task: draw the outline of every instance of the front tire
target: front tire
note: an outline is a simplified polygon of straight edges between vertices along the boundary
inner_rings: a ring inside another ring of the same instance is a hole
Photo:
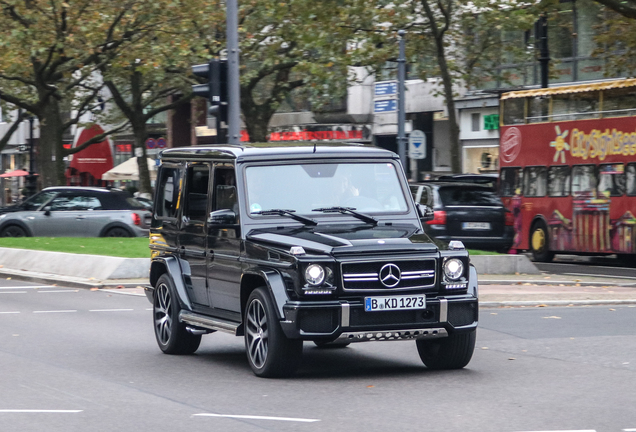
[[[15,225],[11,225],[1,230],[3,231],[0,232],[0,237],[26,237],[29,235],[28,234],[24,229],[19,226]]]
[[[549,234],[546,225],[542,221],[534,224],[531,231],[530,244],[533,257],[533,260],[537,262],[552,262],[555,253],[549,250]]]
[[[158,280],[154,291],[153,312],[154,329],[157,342],[161,350],[167,354],[192,354],[198,349],[201,339],[201,335],[194,335],[188,332],[185,325],[179,321],[179,313],[181,309],[174,285],[171,278],[168,274],[163,274]]]
[[[261,287],[254,290],[248,298],[244,316],[245,340],[248,361],[255,375],[262,377],[280,377],[291,376],[300,364],[302,357],[303,341],[288,339],[282,331],[275,306],[265,287]]]
[[[474,351],[476,336],[476,329],[466,333],[452,334],[445,338],[429,340],[417,340],[416,343],[419,355],[423,363],[430,369],[460,369],[466,366],[470,361]]]

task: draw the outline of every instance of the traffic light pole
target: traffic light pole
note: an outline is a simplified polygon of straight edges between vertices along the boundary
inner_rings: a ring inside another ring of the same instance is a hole
[[[240,84],[239,79],[240,75],[239,68],[238,18],[238,7],[237,0],[227,0],[226,5],[226,28],[228,68],[227,80],[228,82],[228,144],[240,145]]]

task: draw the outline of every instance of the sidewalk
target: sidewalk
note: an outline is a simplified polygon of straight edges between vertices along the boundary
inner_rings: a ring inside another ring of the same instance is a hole
[[[616,278],[581,277],[573,278],[549,274],[529,275],[525,274],[511,275],[485,275],[478,275],[480,303],[480,307],[523,307],[618,304],[636,305],[636,281]],[[114,279],[103,281],[24,271],[0,269],[0,277],[54,285],[88,289],[101,289],[116,290],[122,293],[143,295],[143,286],[149,285],[147,278],[129,279]]]

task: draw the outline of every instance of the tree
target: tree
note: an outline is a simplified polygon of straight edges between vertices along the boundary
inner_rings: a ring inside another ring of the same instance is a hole
[[[595,0],[596,2],[601,4],[607,7],[620,14],[626,18],[632,19],[636,19],[636,0]]]
[[[636,2],[632,1],[621,2],[605,0],[596,0],[597,3],[605,6],[605,10],[601,12],[602,23],[595,28],[596,32],[595,41],[597,46],[593,54],[598,57],[605,59],[605,76],[634,76],[636,72],[636,30],[634,24],[636,17]]]

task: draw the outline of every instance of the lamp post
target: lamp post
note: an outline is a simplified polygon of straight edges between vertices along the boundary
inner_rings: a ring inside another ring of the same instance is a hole
[[[35,171],[34,148],[33,125],[35,117],[31,113],[27,117],[29,121],[29,173],[26,177],[26,182],[25,187],[27,191],[26,197],[29,197],[35,194],[37,188]]]
[[[406,31],[402,30],[398,30],[399,42],[398,73],[398,135],[397,139],[398,147],[398,153],[403,167],[406,172],[406,147],[405,124],[405,81],[406,69],[405,46],[405,39]]]

